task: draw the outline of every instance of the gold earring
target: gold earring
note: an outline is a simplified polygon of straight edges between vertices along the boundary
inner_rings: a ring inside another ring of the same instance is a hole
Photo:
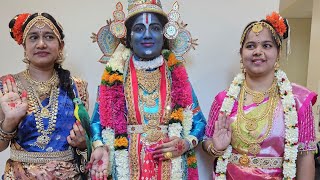
[[[27,54],[28,53],[24,52],[24,58],[22,60],[24,63],[29,64],[30,64],[30,61],[28,57],[27,58]]]
[[[279,70],[280,66],[279,59],[278,57],[274,66],[275,71]]]
[[[242,73],[246,73],[245,67],[244,67],[243,63],[243,59],[241,59],[240,62],[240,68],[242,72]]]
[[[61,64],[64,60],[64,56],[62,52],[63,51],[60,51],[58,57],[56,61],[56,63]]]

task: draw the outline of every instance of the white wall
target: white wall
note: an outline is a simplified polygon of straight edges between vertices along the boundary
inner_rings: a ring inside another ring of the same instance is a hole
[[[278,11],[279,4],[279,0],[258,1],[254,0],[232,0],[228,1],[206,0],[197,1],[193,0],[179,0],[180,6],[180,11],[184,22],[189,24],[188,28],[192,33],[194,38],[198,38],[200,44],[196,51],[192,51],[187,57],[187,68],[190,79],[197,94],[203,111],[207,118],[209,109],[215,94],[227,87],[235,74],[239,72],[239,42],[242,31],[246,24],[253,20],[264,18],[266,14],[274,11]],[[23,49],[16,44],[10,37],[7,25],[11,18],[17,14],[23,12],[32,12],[41,11],[48,12],[54,16],[64,27],[66,38],[66,50],[68,55],[64,66],[72,71],[73,74],[89,81],[89,87],[91,106],[91,111],[95,97],[96,88],[103,70],[103,65],[96,62],[102,55],[96,43],[92,45],[90,37],[92,32],[97,32],[101,26],[105,25],[105,21],[111,17],[117,1],[109,0],[92,0],[88,1],[70,0],[66,1],[62,0],[49,1],[37,0],[30,1],[18,0],[13,1],[7,0],[3,0],[0,9],[0,47],[1,57],[0,74],[15,73],[20,71],[26,67],[21,61],[23,57]],[[209,157],[201,153],[199,166],[200,172],[200,176],[202,180],[210,179],[211,167]],[[0,168],[0,172],[3,172],[4,165],[9,153],[6,151],[1,153]],[[167,13],[175,0],[162,0],[164,9]]]

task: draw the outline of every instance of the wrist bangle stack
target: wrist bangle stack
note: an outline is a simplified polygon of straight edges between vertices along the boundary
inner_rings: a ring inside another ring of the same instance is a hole
[[[214,147],[213,143],[210,143],[207,149],[207,152],[212,156],[217,157],[222,156],[225,152],[225,150],[221,151],[218,150],[214,148]]]
[[[12,139],[16,136],[17,132],[17,130],[13,131],[15,132],[10,132],[10,133],[3,130],[2,127],[2,123],[0,123],[0,140],[7,141],[11,141],[11,139]]]

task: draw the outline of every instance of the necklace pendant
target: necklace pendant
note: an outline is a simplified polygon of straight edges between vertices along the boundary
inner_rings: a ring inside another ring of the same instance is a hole
[[[252,131],[256,130],[258,126],[257,122],[253,121],[246,121],[245,127],[248,131]]]
[[[254,155],[260,154],[259,153],[261,150],[261,146],[259,144],[253,143],[254,144],[250,144],[248,150],[248,152]]]
[[[45,135],[43,135],[43,134],[39,136],[36,141],[36,144],[39,148],[44,149],[50,141],[51,139],[49,136]]]
[[[264,94],[262,93],[254,93],[253,96],[253,102],[257,104],[261,104],[263,102],[264,98]]]
[[[50,112],[47,108],[43,107],[41,110],[40,115],[42,118],[49,118],[50,116]]]

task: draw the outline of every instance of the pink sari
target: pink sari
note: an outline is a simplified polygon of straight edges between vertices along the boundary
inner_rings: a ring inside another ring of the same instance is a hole
[[[316,94],[301,86],[293,84],[293,92],[295,99],[298,116],[299,138],[299,151],[316,151],[315,141],[316,139],[315,135],[314,120],[312,112],[312,106],[316,101]],[[284,141],[285,129],[283,109],[280,100],[274,112],[272,128],[271,127],[270,135],[260,144],[261,150],[257,157],[268,157],[272,158],[283,157],[284,153]],[[263,179],[283,179],[282,168],[267,168],[267,169],[255,167],[245,167],[238,164],[229,163],[227,167],[227,179],[241,180],[242,179],[248,180],[252,179],[256,180]],[[214,123],[217,119],[223,101],[226,95],[225,90],[216,96],[211,108],[206,129],[206,137],[212,137],[214,127]],[[233,126],[237,116],[238,101],[236,102],[230,116],[233,121],[232,127]],[[244,112],[247,114],[254,110],[257,106],[253,104],[244,107]],[[236,149],[232,149],[234,154],[239,154]],[[265,134],[266,128],[263,128],[261,135]],[[267,102],[269,98],[266,98],[263,103]],[[213,179],[215,179],[215,175],[213,172]]]

